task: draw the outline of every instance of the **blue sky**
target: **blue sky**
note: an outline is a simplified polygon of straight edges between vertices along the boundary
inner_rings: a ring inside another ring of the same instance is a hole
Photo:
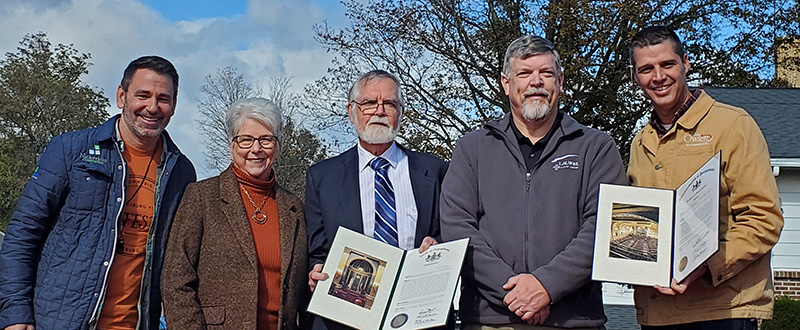
[[[174,63],[181,77],[176,112],[167,128],[176,143],[195,164],[200,178],[215,174],[204,169],[202,137],[197,129],[199,90],[205,76],[227,66],[235,67],[250,81],[265,87],[272,77],[291,77],[294,91],[300,92],[304,85],[324,76],[333,56],[313,38],[313,25],[325,22],[333,26],[343,26],[346,22],[344,15],[345,8],[338,1],[324,0],[229,0],[225,1],[197,0],[1,0],[0,8],[0,53],[15,52],[19,42],[27,34],[44,31],[52,43],[72,44],[78,51],[91,54],[93,66],[82,81],[97,89],[101,89],[113,105],[107,110],[111,116],[121,112],[115,107],[114,94],[126,64],[139,56],[156,54],[165,57]]]
[[[227,0],[223,1],[219,0],[143,0],[142,3],[159,12],[167,19],[173,22],[187,20],[189,21],[206,18],[221,17],[233,17],[237,15],[242,15],[246,13],[248,4],[248,0]],[[335,0],[322,0],[313,2],[326,11],[331,11],[341,15],[343,7],[339,1]],[[288,0],[283,3],[293,3]],[[338,17],[330,17],[334,20]]]
[[[228,0],[224,1],[216,0],[171,0],[167,1],[157,0],[146,0],[141,2],[161,13],[167,19],[171,21],[182,21],[186,20],[191,21],[199,19],[218,17],[231,17],[244,14],[247,9],[247,0]]]

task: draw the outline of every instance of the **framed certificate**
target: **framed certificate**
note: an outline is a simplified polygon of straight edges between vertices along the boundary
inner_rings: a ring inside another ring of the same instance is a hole
[[[308,308],[309,312],[355,328],[364,329],[421,329],[445,325],[449,314],[468,243],[468,238],[434,245],[422,254],[417,249],[406,251],[389,245],[340,226],[322,271],[330,276],[327,280],[318,282]]]
[[[721,154],[717,153],[676,190],[660,189],[601,184],[599,194],[592,277],[592,280],[652,286],[656,285],[670,287],[672,277],[680,282],[718,250],[720,165]]]

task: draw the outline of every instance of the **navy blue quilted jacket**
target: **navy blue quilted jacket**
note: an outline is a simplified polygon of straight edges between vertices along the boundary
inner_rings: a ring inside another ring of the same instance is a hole
[[[107,274],[113,256],[124,196],[126,172],[116,134],[117,115],[100,126],[64,134],[53,138],[40,158],[38,168],[27,184],[8,228],[0,255],[0,328],[15,324],[34,324],[37,330],[62,329],[93,329],[105,293]],[[158,172],[156,216],[148,243],[144,277],[142,283],[140,330],[158,329],[161,308],[160,275],[169,228],[185,187],[196,179],[193,166],[164,132],[165,150]]]

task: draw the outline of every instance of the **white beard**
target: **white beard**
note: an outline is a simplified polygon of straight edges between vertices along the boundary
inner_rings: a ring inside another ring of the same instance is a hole
[[[542,88],[533,87],[525,91],[524,96],[543,94],[546,96],[546,101],[541,101],[523,102],[522,114],[524,119],[531,122],[539,121],[548,116],[551,111],[549,102],[551,95],[546,89]]]
[[[532,103],[527,102],[523,104],[522,114],[525,119],[532,122],[540,120],[546,117],[550,113],[551,109],[550,105],[546,103],[542,102],[538,102]]]
[[[369,144],[384,144],[394,141],[399,131],[399,121],[394,128],[390,128],[390,123],[387,117],[372,116],[366,125],[364,129],[361,129],[357,117],[353,117],[353,124],[359,139]],[[387,126],[379,125],[369,125],[372,123],[382,123]]]

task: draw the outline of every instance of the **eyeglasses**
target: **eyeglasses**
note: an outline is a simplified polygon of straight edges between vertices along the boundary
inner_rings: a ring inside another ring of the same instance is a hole
[[[384,111],[388,114],[394,114],[398,112],[400,108],[400,105],[398,101],[390,100],[385,100],[380,102],[373,100],[368,100],[360,102],[353,100],[352,102],[356,104],[363,114],[368,115],[372,115],[377,113],[378,106],[382,105],[384,107]]]
[[[252,147],[257,140],[261,147],[265,149],[269,149],[274,147],[277,141],[277,137],[271,135],[267,135],[257,138],[247,135],[237,135],[231,140],[236,142],[239,147],[243,149],[248,149]]]

